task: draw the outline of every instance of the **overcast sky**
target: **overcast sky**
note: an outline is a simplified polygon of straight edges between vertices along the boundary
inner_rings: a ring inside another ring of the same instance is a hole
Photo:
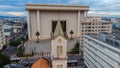
[[[4,15],[5,17],[5,15],[16,16],[26,16],[25,5],[26,4],[30,3],[35,4],[61,4],[70,5],[68,4],[73,5],[81,5],[90,6],[90,10],[89,13],[88,11],[89,15],[98,16],[112,16],[117,17],[119,16],[120,18],[120,0],[0,0],[0,15]]]

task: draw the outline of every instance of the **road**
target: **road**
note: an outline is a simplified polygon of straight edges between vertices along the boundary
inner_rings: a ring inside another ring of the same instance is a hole
[[[9,45],[7,47],[3,52],[10,57],[16,53],[17,48]]]

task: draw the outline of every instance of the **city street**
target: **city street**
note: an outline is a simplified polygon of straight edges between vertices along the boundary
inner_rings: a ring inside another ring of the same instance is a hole
[[[15,54],[17,48],[9,45],[7,47],[3,52],[10,57]]]

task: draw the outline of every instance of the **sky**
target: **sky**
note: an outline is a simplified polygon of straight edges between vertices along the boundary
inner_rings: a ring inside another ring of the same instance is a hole
[[[0,0],[0,15],[5,16],[26,16],[25,4],[56,4],[71,5],[76,5],[85,6],[89,6],[90,8],[89,7],[90,11],[88,13],[88,15],[93,16],[101,16],[105,17],[103,16],[114,17],[120,17],[120,0]]]

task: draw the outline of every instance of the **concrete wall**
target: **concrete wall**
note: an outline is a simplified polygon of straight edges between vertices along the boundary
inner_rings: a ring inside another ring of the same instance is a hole
[[[32,40],[33,39],[37,39],[36,35],[37,27],[37,11],[30,11],[30,15],[29,13],[30,17],[30,26],[31,30],[30,28],[31,35]]]
[[[61,20],[65,20],[66,22],[66,30],[69,37],[70,37],[70,34],[69,34],[72,29],[74,32],[73,37],[77,37],[77,27],[78,19],[77,21],[78,17],[78,12],[76,11],[68,11],[70,12],[66,11],[60,11],[62,12],[56,11],[40,11],[40,38],[42,39],[46,39],[50,38],[50,34],[52,30],[52,23],[51,25],[52,21],[60,19]],[[30,24],[31,22],[30,26],[31,30],[30,28],[31,33],[31,37],[33,41],[34,40],[36,39],[36,35],[35,34],[37,30],[37,25],[38,27],[37,22],[37,11],[30,11]]]

